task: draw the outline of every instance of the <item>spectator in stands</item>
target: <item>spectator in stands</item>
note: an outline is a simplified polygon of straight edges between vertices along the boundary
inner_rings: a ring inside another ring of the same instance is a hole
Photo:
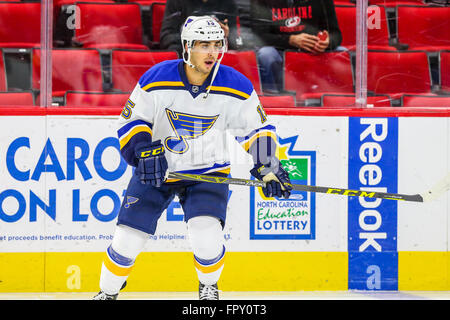
[[[225,35],[228,39],[228,45],[229,49],[237,49],[240,44],[240,38],[238,37],[237,26],[238,9],[234,0],[167,0],[160,36],[160,49],[177,51],[181,57],[182,51],[182,46],[180,40],[180,32],[182,25],[188,16],[199,16],[208,15],[217,18],[225,32]]]
[[[250,15],[253,35],[258,38],[256,42],[257,48],[257,55],[262,85],[264,92],[278,93],[282,91],[283,61],[283,50],[297,50],[313,54],[319,54],[327,50],[334,50],[341,44],[342,36],[338,24],[333,0],[251,0]]]

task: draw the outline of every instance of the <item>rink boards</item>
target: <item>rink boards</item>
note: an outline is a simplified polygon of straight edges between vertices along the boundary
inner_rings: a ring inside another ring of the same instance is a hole
[[[258,189],[234,185],[230,189],[227,223],[223,231],[227,250],[225,266],[220,283],[221,290],[243,291],[340,290],[450,290],[449,219],[449,192],[430,204],[296,192],[289,200],[265,198]],[[13,111],[0,117],[0,253],[0,292],[57,291],[80,292],[97,291],[101,263],[104,253],[112,238],[118,210],[132,170],[120,158],[116,133],[116,114],[83,115],[82,110],[71,113],[21,114]],[[287,111],[269,112],[280,136],[278,154],[294,183],[408,194],[419,193],[431,187],[450,170],[450,124],[448,111],[391,117],[390,112],[325,112]],[[160,219],[156,234],[150,237],[145,250],[138,258],[127,287],[129,291],[196,291],[197,282],[181,207],[176,198]],[[251,159],[230,136],[230,149],[232,156],[232,177],[250,178]]]

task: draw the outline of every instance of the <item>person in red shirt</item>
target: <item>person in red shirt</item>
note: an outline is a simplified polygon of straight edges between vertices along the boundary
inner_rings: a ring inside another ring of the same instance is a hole
[[[282,91],[283,61],[282,54],[284,50],[297,50],[313,54],[319,54],[327,50],[334,50],[340,45],[342,38],[337,19],[333,0],[251,0],[250,11],[250,16],[252,31],[257,39],[257,55],[263,90],[267,92],[276,93]]]

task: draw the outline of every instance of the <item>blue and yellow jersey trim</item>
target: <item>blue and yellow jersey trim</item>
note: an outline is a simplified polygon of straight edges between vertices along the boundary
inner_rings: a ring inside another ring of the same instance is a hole
[[[221,94],[231,96],[239,99],[244,100],[248,99],[251,95],[254,89],[252,84],[249,79],[244,76],[243,74],[232,68],[228,66],[221,64],[216,77],[212,85],[206,88],[211,88],[210,93]]]
[[[184,84],[181,80],[180,75],[178,69],[178,64],[183,60],[178,59],[176,60],[167,60],[162,62],[155,65],[145,72],[143,76],[139,80],[139,84],[142,90],[149,92],[154,90],[167,89],[175,90],[178,89],[185,89]]]
[[[146,133],[150,134],[151,137],[152,135],[152,124],[144,121],[142,120],[136,120],[128,123],[121,127],[118,131],[118,137],[120,145],[120,149],[122,149],[128,144],[131,139],[140,133]]]
[[[184,90],[185,88],[183,82],[179,81],[157,81],[148,84],[141,88],[145,91],[148,92],[155,90],[169,89],[174,90],[178,89]]]
[[[210,89],[210,93],[222,94],[230,96],[237,98],[241,100],[245,100],[249,98],[251,96],[245,92],[233,88],[221,86],[208,86],[206,90]]]
[[[191,86],[188,81],[183,66],[183,62],[181,59],[165,61],[155,65],[151,68],[140,78],[139,83],[141,89],[147,92],[158,90],[190,90]],[[212,74],[206,79],[204,84],[200,87],[200,91],[193,96],[197,96],[200,92],[206,92],[209,88],[211,94],[218,94],[230,96],[241,100],[245,100],[249,98],[253,91],[253,86],[250,81],[241,73],[228,66],[220,65],[216,78],[211,86],[210,81]]]
[[[271,125],[269,125],[264,127],[254,130],[244,137],[236,137],[237,142],[243,147],[245,151],[248,151],[250,148],[259,138],[264,137],[269,137],[274,140],[275,144],[278,140],[275,127]]]

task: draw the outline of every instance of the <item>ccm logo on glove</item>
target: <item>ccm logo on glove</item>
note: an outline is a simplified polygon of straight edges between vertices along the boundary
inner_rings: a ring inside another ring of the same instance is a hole
[[[143,151],[141,153],[139,157],[140,158],[146,158],[150,156],[155,156],[159,154],[164,153],[164,149],[165,150],[163,146],[160,146],[159,148]]]
[[[137,148],[136,152],[136,156],[138,159],[138,164],[134,173],[137,174],[142,184],[150,184],[155,187],[161,187],[164,182],[167,178],[168,174],[168,164],[164,154],[165,149],[159,140],[153,142],[149,145]]]

